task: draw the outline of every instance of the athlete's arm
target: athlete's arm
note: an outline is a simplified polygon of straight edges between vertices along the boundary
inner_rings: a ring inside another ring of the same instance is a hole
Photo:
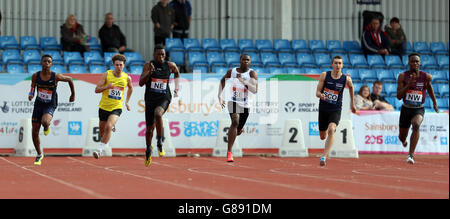
[[[356,108],[354,102],[354,88],[351,77],[349,76],[347,76],[347,85],[349,89],[349,93],[351,102],[351,107],[350,105],[352,113],[356,113]]]
[[[322,90],[324,86],[326,76],[326,72],[323,72],[320,76],[318,85],[317,86],[316,93],[316,97],[321,98],[319,99],[325,100],[325,96],[322,92]]]
[[[175,63],[171,62],[169,62],[169,66],[171,70],[172,73],[174,73],[174,80],[175,84],[174,95],[176,97],[178,97],[179,86],[180,78],[180,74],[179,70],[176,65]]]
[[[133,92],[133,87],[132,80],[130,76],[128,76],[127,81],[127,88],[128,86],[126,101],[126,106],[128,111],[130,111],[129,101]]]
[[[222,78],[220,82],[218,93],[219,104],[220,103],[223,109],[224,106],[225,108],[225,102],[222,98],[222,93],[224,88],[226,84],[226,79],[231,77],[231,73],[232,71],[230,68],[227,72]]]
[[[401,73],[398,78],[397,94],[397,98],[400,100],[404,97],[409,89],[409,87],[415,83],[415,77],[413,74],[411,77],[407,85],[406,85],[403,83],[404,79],[404,74],[406,73]]]
[[[36,80],[37,74],[33,74],[32,76],[31,85],[31,89],[28,95],[28,98],[30,102],[34,97],[35,90],[36,84]]]
[[[107,77],[107,72],[105,72],[102,76],[102,77],[98,83],[97,84],[95,89],[95,93],[102,93],[104,91],[113,87],[111,83],[105,86]]]
[[[432,79],[432,75],[431,74],[427,74],[427,91],[429,95],[433,102],[433,107],[437,113],[438,112],[439,112],[435,95],[434,90],[431,83]]]
[[[254,71],[250,71],[250,81],[248,82],[245,81],[240,79],[241,82],[246,86],[249,91],[255,94],[257,93],[258,88],[257,77],[257,73]],[[241,78],[239,73],[239,76],[237,77]]]
[[[155,69],[152,63],[150,62],[149,62],[145,64],[139,80],[139,86],[144,86],[147,82],[149,78]]]
[[[69,102],[74,102],[75,98],[75,94],[73,81],[71,77],[63,75],[64,74],[56,74],[55,77],[56,83],[60,81],[67,82],[68,82],[71,91],[71,95],[69,99]]]

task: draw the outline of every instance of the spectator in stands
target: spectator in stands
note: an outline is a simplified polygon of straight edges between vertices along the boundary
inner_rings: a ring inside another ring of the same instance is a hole
[[[125,52],[133,52],[133,50],[129,49],[127,49],[126,44],[126,38],[122,32],[121,31],[118,25],[114,24],[114,18],[112,13],[110,12],[105,15],[105,22],[104,24],[99,31],[99,39],[101,40],[102,48],[103,52],[119,52],[123,54]]]
[[[371,23],[365,27],[365,31],[363,33],[361,41],[362,47],[363,52],[366,56],[370,54],[379,54],[383,56],[384,58],[384,55],[389,55],[390,53],[390,47],[388,38],[385,32],[384,33],[381,29],[380,19],[376,17],[374,17],[371,21]]]
[[[62,47],[63,51],[75,51],[80,52],[82,55],[84,51],[88,51],[90,50],[88,45],[89,37],[85,34],[83,26],[77,22],[75,15],[71,14],[67,17],[67,18],[65,23],[60,27],[61,29],[61,34],[62,38],[61,40],[63,48]]]
[[[367,85],[363,85],[360,89],[358,93],[355,97],[354,103],[357,110],[373,110],[375,109],[375,105],[372,101],[370,97],[370,90],[368,86]]]
[[[170,38],[171,36],[172,30],[174,26],[175,16],[174,10],[168,5],[168,0],[160,0],[160,2],[152,8],[151,15],[152,20],[154,24],[154,30],[155,36],[154,40],[155,45],[156,45],[160,44],[165,45],[165,38]]]
[[[401,56],[406,53],[406,45],[407,39],[403,29],[401,27],[399,18],[395,17],[390,20],[390,24],[385,26],[385,31],[388,37],[392,54],[398,55]]]
[[[173,31],[173,38],[180,38],[182,42],[184,38],[189,38],[189,29],[192,18],[192,8],[190,3],[189,0],[173,0],[170,4],[170,6],[174,9],[175,13],[175,21]]]
[[[372,94],[370,95],[370,99],[374,102],[376,111],[377,110],[381,110],[392,111],[394,110],[394,107],[390,104],[388,102],[383,96],[381,96],[382,89],[383,83],[380,81],[375,81],[373,84],[372,90]]]

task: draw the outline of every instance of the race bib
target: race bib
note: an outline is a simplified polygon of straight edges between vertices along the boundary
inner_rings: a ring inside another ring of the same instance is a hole
[[[111,89],[109,89],[108,98],[116,100],[120,100],[122,97],[122,95],[124,88],[120,87],[115,87]]]
[[[325,96],[325,101],[332,104],[337,104],[337,101],[339,96],[339,92],[337,91],[326,88],[324,88],[324,92],[323,93]]]
[[[405,103],[409,105],[416,106],[420,106],[422,103],[423,98],[423,94],[422,91],[412,90],[408,90],[408,91],[405,98]]]
[[[245,102],[247,100],[248,90],[249,89],[243,88],[233,87],[232,92],[233,90],[232,96],[232,100],[235,102]]]
[[[38,88],[38,93],[37,97],[42,101],[46,103],[50,103],[52,98],[52,91],[43,89],[42,88]]]
[[[166,93],[167,88],[167,84],[168,80],[166,79],[160,79],[152,78],[151,87],[151,89],[149,89],[153,92],[160,93]]]

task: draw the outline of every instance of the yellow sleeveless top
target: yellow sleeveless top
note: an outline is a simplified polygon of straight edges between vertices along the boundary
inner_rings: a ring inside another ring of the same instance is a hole
[[[111,82],[114,87],[114,88],[106,90],[102,92],[102,98],[99,104],[99,108],[104,110],[107,111],[112,111],[118,109],[122,109],[123,107],[123,98],[125,87],[127,87],[127,82],[128,76],[127,74],[123,72],[121,73],[121,77],[115,77],[114,74],[114,70],[108,70],[107,73],[107,77],[106,82],[104,86],[108,85]]]

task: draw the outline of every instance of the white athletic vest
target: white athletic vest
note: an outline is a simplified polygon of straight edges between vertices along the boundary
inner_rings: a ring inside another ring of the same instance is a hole
[[[240,106],[245,108],[249,108],[249,92],[245,85],[239,81],[236,76],[238,75],[237,68],[233,68],[232,71],[231,76],[229,81],[231,82],[231,101],[236,103]],[[241,75],[241,77],[244,81],[249,82],[251,78],[250,76],[250,72],[253,69],[249,69],[248,71],[244,73],[240,73]]]

